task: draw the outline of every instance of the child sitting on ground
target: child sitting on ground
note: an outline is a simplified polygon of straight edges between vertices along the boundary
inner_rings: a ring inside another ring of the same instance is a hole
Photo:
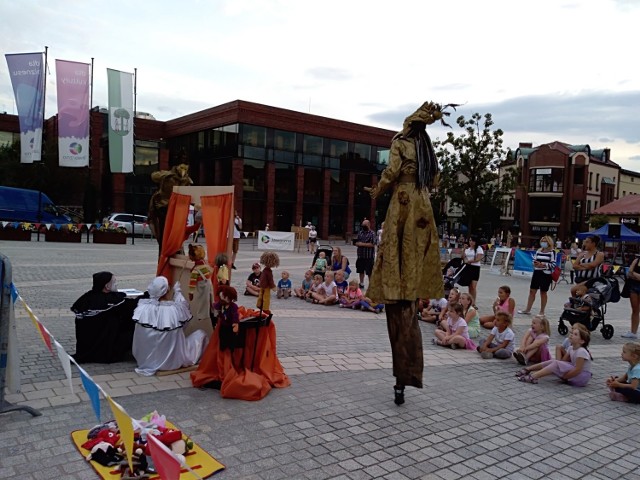
[[[434,345],[447,346],[452,349],[463,348],[470,350],[476,349],[476,345],[469,337],[467,324],[463,317],[463,306],[459,303],[453,303],[448,306],[448,318],[446,323],[447,331],[435,330],[435,338],[431,339]]]
[[[447,307],[442,309],[441,313],[436,321],[436,325],[441,331],[446,331],[446,322],[448,314],[448,306],[455,303],[459,303],[460,296],[460,292],[458,288],[455,287],[450,290],[448,297]]]
[[[495,325],[487,338],[481,341],[481,345],[477,349],[483,359],[497,358],[500,359],[507,359],[511,357],[514,350],[515,338],[515,334],[511,328],[512,322],[512,315],[502,310],[498,310],[495,315]]]
[[[326,253],[321,251],[320,253],[319,251],[318,257],[314,265],[314,273],[324,274],[326,270],[327,266]]]
[[[437,299],[433,299],[427,302],[422,302],[424,307],[420,309],[419,314],[419,319],[423,321],[431,323],[435,323],[438,319],[440,314],[445,310],[448,304],[447,298],[443,298]]]
[[[526,365],[530,363],[540,363],[551,359],[548,345],[550,333],[550,328],[549,323],[544,315],[537,315],[532,318],[531,328],[527,331],[522,339],[520,346],[513,354],[514,358],[522,365]]]
[[[292,283],[289,277],[289,272],[285,270],[281,274],[281,278],[278,282],[277,287],[277,298],[283,298],[287,299],[290,297],[292,288]]]
[[[323,281],[322,275],[318,274],[313,274],[313,282],[310,287],[306,294],[305,299],[306,301],[314,303],[319,303],[314,298],[314,294],[318,293],[321,285],[322,285]]]
[[[338,297],[338,301],[341,305],[349,285],[345,278],[345,272],[342,270],[336,270],[334,276],[334,280],[336,284],[337,291]]]
[[[347,290],[343,299],[340,304],[340,307],[345,308],[350,308],[355,309],[360,307],[360,303],[363,298],[362,290],[359,287],[359,281],[354,279],[349,282],[349,286]]]
[[[460,303],[463,307],[465,321],[467,322],[468,328],[469,337],[473,339],[478,337],[480,333],[480,329],[479,316],[477,309],[474,305],[474,300],[471,294],[467,293],[462,293],[460,296]]]
[[[611,376],[606,382],[607,387],[609,387],[611,400],[634,403],[640,403],[640,343],[634,342],[625,343],[622,349],[622,360],[628,362],[629,366],[626,373],[621,376]]]
[[[569,334],[567,336],[563,341],[561,345],[556,345],[555,350],[555,360],[561,360],[565,356],[566,352],[570,345],[571,330],[569,330]],[[585,325],[579,323],[575,323],[570,329],[576,328],[580,329],[588,333],[589,331]]]
[[[332,305],[338,302],[338,298],[337,293],[337,289],[336,285],[334,281],[334,273],[330,271],[325,273],[325,277],[324,281],[318,286],[316,292],[312,293],[312,297],[313,303],[321,304],[326,305]]]
[[[570,340],[570,345],[562,360],[551,360],[526,367],[515,374],[518,380],[522,382],[537,384],[539,379],[545,376],[553,374],[560,378],[564,382],[573,386],[580,387],[586,386],[592,376],[591,369],[592,358],[588,350],[590,338],[590,334],[587,329],[574,328],[571,329]]]
[[[495,325],[496,316],[497,312],[502,311],[507,313],[513,317],[516,310],[516,304],[514,299],[510,297],[511,291],[510,286],[504,285],[498,288],[498,296],[493,305],[493,314],[480,317],[480,322],[481,326],[488,329],[492,329]]]
[[[369,311],[378,314],[383,311],[385,305],[381,303],[377,304],[374,303],[373,300],[363,295],[362,299],[360,302],[360,308],[364,311]]]
[[[307,270],[304,275],[302,282],[301,287],[294,289],[294,295],[301,299],[305,299],[313,283],[313,270]]]

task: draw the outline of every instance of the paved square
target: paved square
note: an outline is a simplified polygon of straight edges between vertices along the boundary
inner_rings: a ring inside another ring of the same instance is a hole
[[[610,402],[604,382],[607,375],[624,373],[626,367],[621,360],[622,333],[628,330],[630,310],[628,300],[609,305],[607,320],[617,329],[612,340],[604,340],[597,330],[592,336],[594,378],[586,388],[572,388],[547,377],[537,386],[515,381],[516,362],[512,360],[482,360],[473,352],[432,347],[433,325],[421,324],[425,354],[425,389],[407,389],[407,402],[399,408],[393,404],[391,357],[384,315],[307,304],[297,299],[274,299],[271,303],[278,332],[278,355],[293,384],[289,388],[273,390],[259,403],[221,399],[217,391],[192,389],[188,374],[153,377],[138,377],[131,362],[83,367],[136,418],[157,408],[226,466],[219,479],[360,479],[549,478],[640,479],[639,406]],[[0,479],[77,479],[98,478],[71,445],[70,431],[92,426],[97,422],[74,368],[74,394],[67,389],[59,362],[45,349],[24,310],[16,307],[22,374],[22,392],[6,395],[9,401],[39,408],[43,416],[34,418],[21,411],[0,415]],[[157,245],[151,240],[136,239],[135,246],[115,247],[110,245],[1,242],[0,251],[11,259],[18,291],[69,354],[75,352],[74,323],[69,307],[78,296],[90,288],[92,274],[103,269],[115,272],[120,286],[144,290],[156,271]],[[527,298],[529,279],[493,275],[483,268],[478,290],[480,312],[488,312],[500,285],[509,284],[520,309]],[[243,240],[231,283],[242,293],[245,279],[259,254],[250,240]],[[286,267],[297,287],[312,257],[303,252],[280,252],[282,265],[275,276]],[[552,345],[558,344],[557,321],[570,288],[563,283],[550,295],[547,313],[552,325]],[[531,317],[516,316],[514,329],[519,338],[527,329]],[[355,248],[340,244],[351,262],[355,266]],[[239,303],[253,307],[255,298],[240,296]],[[103,420],[111,413],[102,401]]]

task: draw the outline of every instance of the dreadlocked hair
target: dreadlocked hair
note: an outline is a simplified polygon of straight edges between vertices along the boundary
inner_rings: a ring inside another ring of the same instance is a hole
[[[413,122],[412,129],[415,144],[417,159],[417,166],[416,187],[420,190],[430,189],[434,186],[436,177],[438,172],[438,165],[436,156],[430,139],[426,131],[426,124],[418,122]]]

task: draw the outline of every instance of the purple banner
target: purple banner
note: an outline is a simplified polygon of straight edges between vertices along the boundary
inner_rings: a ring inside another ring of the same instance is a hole
[[[56,78],[57,88],[59,165],[63,167],[84,167],[89,165],[89,106],[90,65],[84,63],[56,60]]]
[[[15,97],[19,119],[21,135],[21,163],[32,163],[41,159],[43,118],[44,114],[44,69],[43,53],[16,54],[5,54]]]

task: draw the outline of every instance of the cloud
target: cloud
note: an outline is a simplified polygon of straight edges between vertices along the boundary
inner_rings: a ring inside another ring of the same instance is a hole
[[[630,157],[629,156],[629,160],[640,160],[640,155],[635,155]]]
[[[640,121],[638,117],[638,109],[631,106],[640,105],[640,91],[607,92],[592,91],[575,94],[557,94],[524,96],[512,98],[501,102],[480,104],[468,104],[458,108],[458,113],[468,118],[473,112],[491,113],[496,127],[510,133],[543,133],[557,138],[567,135],[598,139],[604,143],[613,138],[620,139],[632,144],[640,144]],[[376,112],[369,116],[371,121],[391,126],[401,125],[404,118],[416,109],[416,105],[404,105],[397,108]],[[456,118],[457,114],[452,112],[451,119]]]
[[[352,78],[351,73],[345,69],[336,68],[328,67],[318,67],[314,68],[308,69],[306,71],[307,74],[316,79],[323,80],[335,80],[339,81],[348,80]]]

